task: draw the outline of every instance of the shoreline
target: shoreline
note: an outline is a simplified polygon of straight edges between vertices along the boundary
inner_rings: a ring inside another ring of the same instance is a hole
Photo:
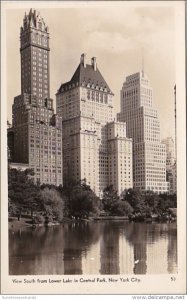
[[[126,216],[122,217],[118,216],[109,216],[105,217],[93,217],[89,219],[78,219],[78,220],[66,218],[60,223],[60,222],[46,224],[44,223],[38,224],[34,224],[32,223],[32,219],[30,218],[21,217],[19,221],[17,217],[9,217],[8,224],[8,229],[11,230],[18,230],[24,228],[31,228],[36,229],[34,228],[49,227],[58,226],[63,224],[66,223],[71,223],[86,222],[88,223],[96,221],[127,221],[131,222],[138,223],[137,221],[130,221],[128,217]],[[146,220],[139,222],[142,223],[160,223],[159,221],[152,219],[152,220],[148,222]],[[164,222],[160,222],[165,224],[165,220]],[[175,221],[172,222],[176,222],[176,219]]]
[[[36,224],[32,224],[32,219],[30,218],[21,217],[19,221],[17,217],[9,217],[8,224],[8,228],[11,229],[19,229],[29,227],[36,228],[41,227],[45,227],[58,226],[65,223],[71,223],[86,222],[90,223],[88,222],[107,220],[124,220],[124,221],[128,220],[128,217],[121,217],[113,216],[115,217],[110,216],[112,217],[95,217],[88,219],[76,219],[64,218],[64,219],[60,224],[60,222],[45,224],[46,223]]]

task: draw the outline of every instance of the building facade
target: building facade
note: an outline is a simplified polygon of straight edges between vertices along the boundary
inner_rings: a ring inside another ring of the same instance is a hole
[[[34,181],[40,183],[47,183],[57,185],[62,184],[62,125],[61,118],[54,114],[53,101],[50,97],[49,76],[49,35],[48,28],[38,12],[31,9],[28,15],[26,13],[23,22],[23,26],[21,27],[20,38],[21,45],[20,49],[21,59],[21,95],[14,98],[14,102],[12,108],[12,117],[11,140],[13,140],[13,162],[20,163],[28,164],[30,168],[34,170]]]
[[[133,187],[132,168],[132,140],[126,137],[126,125],[122,122],[113,121],[113,122],[108,123],[107,127],[108,129],[108,154],[109,176],[109,185],[113,185],[115,189],[120,194],[126,189]]]
[[[162,140],[162,143],[165,144],[166,148],[166,177],[170,184],[170,194],[173,194],[177,192],[177,181],[176,166],[177,168],[176,162],[175,149],[175,145],[172,137],[167,137],[167,138]]]
[[[7,120],[7,155],[8,161],[13,161],[14,159],[14,133],[11,125]]]
[[[175,147],[174,142],[172,137],[168,137],[164,139],[163,138],[162,143],[165,144],[166,148],[166,171],[170,171],[172,166],[174,165],[176,161],[175,152]]]
[[[168,182],[170,183],[170,191],[169,189],[170,194],[177,194],[177,166],[175,161],[175,164],[172,166],[171,167],[170,171],[167,171],[166,173]]]
[[[86,64],[86,55],[82,54],[79,66],[72,77],[70,81],[61,85],[56,95],[57,114],[62,117],[63,143],[63,173],[64,183],[67,184],[69,180],[73,180],[78,181],[84,178],[97,195],[101,196],[104,189],[107,185],[112,184],[119,194],[126,188],[132,187],[132,166],[131,162],[132,150],[132,140],[127,138],[125,124],[114,122],[113,103],[113,94],[111,90],[98,69],[95,56],[91,60],[91,64]],[[128,168],[128,181],[125,175],[118,177],[117,172],[119,172],[117,158],[120,152],[120,163]],[[116,156],[116,161],[115,166],[112,160]]]
[[[134,187],[139,189],[142,191],[151,190],[158,193],[167,193],[169,190],[169,184],[166,180],[166,151],[165,146],[160,141],[160,125],[157,111],[153,106],[153,92],[149,80],[144,71],[126,77],[126,80],[123,85],[121,92],[121,110],[118,116],[118,120],[122,122],[126,122],[127,136],[133,139],[133,179]]]

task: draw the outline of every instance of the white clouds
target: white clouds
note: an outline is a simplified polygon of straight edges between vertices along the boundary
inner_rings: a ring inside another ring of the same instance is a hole
[[[132,48],[132,40],[129,38],[124,38],[122,34],[118,32],[113,33],[109,32],[93,32],[95,33],[91,33],[87,40],[86,44],[87,44],[86,48],[90,48],[90,45],[96,45],[96,48],[101,50],[105,50],[107,52],[112,52],[113,54],[122,52],[128,50]]]
[[[89,50],[94,48],[98,51],[105,51],[105,53],[118,53],[120,54],[125,51],[134,50],[144,48],[151,52],[154,55],[165,56],[168,52],[168,45],[173,44],[174,34],[174,22],[170,20],[173,15],[173,10],[167,8],[163,9],[139,8],[140,9],[132,8],[125,8],[120,10],[117,8],[112,8],[110,7],[101,12],[98,8],[90,11],[84,10],[78,13],[80,20],[76,29],[80,40],[84,46],[84,48]]]

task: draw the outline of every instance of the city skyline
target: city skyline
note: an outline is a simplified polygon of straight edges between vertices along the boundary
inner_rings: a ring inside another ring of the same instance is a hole
[[[86,52],[89,61],[92,56],[96,56],[100,70],[114,93],[115,113],[119,112],[120,98],[120,91],[126,76],[142,69],[142,56],[144,56],[144,68],[149,77],[153,87],[154,99],[155,106],[158,109],[161,123],[161,138],[169,136],[174,136],[174,97],[173,90],[175,82],[174,49],[171,45],[174,40],[174,9],[165,7],[149,8],[132,8],[127,7],[125,11],[121,12],[118,7],[112,7],[113,15],[107,16],[111,9],[110,5],[103,11],[102,16],[98,15],[97,22],[94,18],[100,8],[92,8],[88,7],[80,8],[72,8],[48,9],[38,8],[42,16],[45,16],[45,20],[49,27],[50,33],[50,44],[52,50],[50,56],[50,71],[51,97],[55,100],[55,94],[61,83],[69,81],[76,66],[81,53]],[[19,34],[20,26],[15,26],[15,21],[19,24],[28,8],[17,10],[9,10],[7,17],[7,57],[8,61],[7,70],[9,75],[8,80],[8,120],[11,121],[11,107],[14,96],[19,93],[21,83],[19,74],[20,70],[19,46],[17,47],[19,43]],[[72,28],[76,21],[76,31]],[[152,59],[159,56],[159,61]],[[163,106],[163,98],[166,99]],[[9,71],[11,67],[14,72]],[[158,76],[159,72],[163,76]],[[10,46],[14,43],[15,47]],[[116,16],[120,14],[121,18]],[[138,25],[141,25],[141,31]],[[9,58],[13,57],[14,61]]]
[[[46,293],[51,291],[55,293],[80,293],[80,284],[84,293],[110,293],[138,294],[145,291],[149,294],[184,292],[185,288],[185,267],[184,246],[186,195],[186,138],[185,23],[185,3],[181,1],[104,1],[9,1],[2,2],[2,132],[2,167],[2,220],[3,234],[2,261],[3,273],[1,285],[4,292],[19,293],[24,289],[29,293]]]

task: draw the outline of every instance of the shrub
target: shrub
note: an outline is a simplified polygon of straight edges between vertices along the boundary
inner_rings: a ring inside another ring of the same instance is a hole
[[[41,215],[38,214],[34,217],[33,222],[35,224],[44,224],[45,222],[45,217]]]

